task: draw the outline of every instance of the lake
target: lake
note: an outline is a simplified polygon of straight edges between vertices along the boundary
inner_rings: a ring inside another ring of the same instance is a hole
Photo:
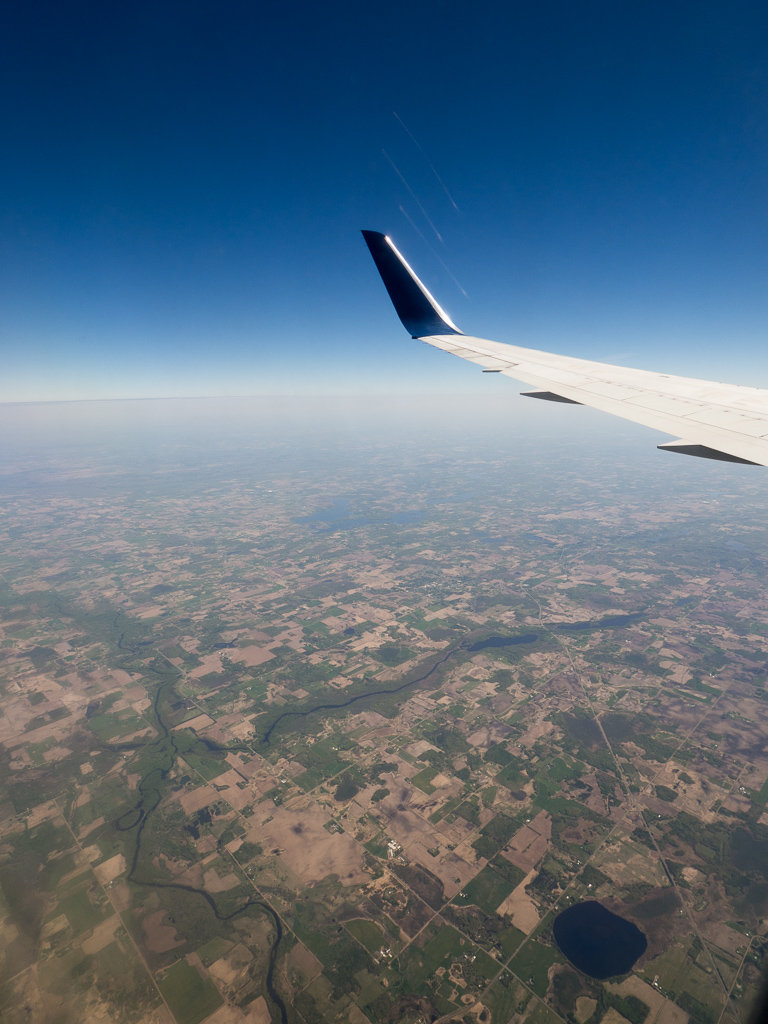
[[[591,620],[572,623],[564,623],[558,624],[555,628],[565,631],[583,631],[604,629],[611,628],[620,628],[635,624],[643,620],[646,616],[647,612],[635,612],[637,613],[621,614],[607,617],[597,620]]]
[[[613,913],[596,901],[585,901],[567,908],[556,917],[553,923],[553,933],[559,949],[575,967],[591,977],[602,980],[614,976],[628,973],[647,947],[647,938],[635,924]]]
[[[318,534],[350,530],[365,526],[374,525],[382,526],[395,525],[404,526],[416,524],[424,519],[427,513],[423,510],[417,509],[391,513],[355,514],[351,511],[351,498],[336,499],[331,507],[306,516],[296,518],[294,522],[313,525]],[[323,528],[316,524],[327,523]]]
[[[523,644],[532,643],[539,639],[537,634],[526,634],[526,635],[510,637],[492,636],[477,642],[468,648],[468,652],[476,652],[491,648],[501,648]]]

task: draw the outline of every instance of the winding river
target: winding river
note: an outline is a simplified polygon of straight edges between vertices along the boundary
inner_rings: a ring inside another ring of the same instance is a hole
[[[385,696],[398,693],[427,679],[441,666],[447,662],[450,658],[461,650],[466,649],[466,642],[451,649],[428,670],[422,675],[390,688],[381,688],[353,696],[342,702],[316,705],[304,710],[282,712],[272,723],[265,732],[263,736],[263,742],[269,746],[272,733],[280,722],[291,717],[306,717],[321,711],[334,710],[341,710],[358,702],[380,696]]]
[[[179,755],[175,739],[161,713],[161,701],[173,688],[180,675],[175,666],[163,671],[150,664],[147,670],[158,678],[158,684],[152,703],[152,709],[159,736],[147,743],[103,745],[112,749],[135,749],[140,746],[155,747],[161,756],[161,767],[153,769],[139,783],[139,798],[135,806],[115,820],[113,824],[117,832],[135,832],[135,846],[127,879],[137,884],[158,889],[174,889],[198,896],[205,900],[218,921],[228,921],[251,908],[257,908],[267,915],[274,924],[276,939],[271,946],[265,981],[266,992],[279,1012],[282,1024],[288,1024],[287,1008],[273,981],[279,947],[285,932],[278,913],[264,900],[254,896],[237,909],[226,915],[221,913],[214,898],[204,889],[177,882],[162,881],[136,876],[145,827],[161,801],[163,784],[167,779]],[[358,694],[338,703],[318,704],[303,710],[284,711],[274,719],[263,734],[262,742],[269,746],[274,729],[288,718],[302,718],[325,711],[340,711],[364,700],[396,694],[427,680],[442,666],[461,651],[476,652],[489,648],[501,648],[536,642],[539,636],[531,633],[509,637],[492,636],[476,641],[466,639],[448,650],[422,674],[391,687],[382,687]],[[569,628],[575,629],[615,627],[628,624],[638,617],[634,615],[616,617],[593,623],[579,623]],[[139,654],[139,648],[150,646],[150,642],[125,644],[125,630],[120,636],[117,647],[128,656]],[[248,747],[226,747],[208,743],[211,749],[252,749]],[[118,612],[113,624],[115,630],[122,615]]]
[[[228,921],[252,908],[257,908],[265,913],[274,924],[276,937],[270,949],[265,982],[268,995],[279,1012],[282,1024],[288,1024],[288,1015],[286,1006],[274,983],[274,975],[279,947],[284,933],[280,917],[270,905],[257,897],[251,897],[235,910],[228,914],[222,914],[210,893],[204,889],[181,883],[161,881],[136,876],[144,830],[152,814],[158,808],[161,798],[160,783],[167,778],[179,754],[176,743],[160,710],[160,702],[166,691],[172,690],[178,676],[177,670],[165,673],[150,665],[147,669],[160,679],[152,704],[152,708],[160,736],[146,746],[155,746],[160,751],[164,745],[167,751],[167,763],[160,768],[158,777],[155,770],[143,777],[139,784],[139,799],[136,805],[113,822],[115,829],[120,832],[130,832],[136,830],[134,851],[127,879],[143,886],[159,889],[174,889],[202,897],[209,905],[218,921]],[[118,642],[118,649],[135,654],[138,650],[124,644],[125,634],[123,631]],[[119,614],[114,621],[116,627]]]

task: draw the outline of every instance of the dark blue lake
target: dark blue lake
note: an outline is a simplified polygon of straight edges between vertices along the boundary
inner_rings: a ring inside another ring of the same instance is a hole
[[[510,637],[493,636],[477,642],[468,648],[468,652],[476,652],[491,648],[501,648],[523,644],[532,643],[539,639],[537,634],[526,634],[526,635]]]
[[[647,948],[647,938],[635,924],[615,914],[596,901],[586,901],[567,908],[556,917],[553,923],[553,933],[559,949],[573,965],[587,975],[600,980],[628,973]]]
[[[351,499],[337,499],[331,508],[321,510],[311,515],[297,518],[294,522],[309,524],[315,527],[317,533],[326,533],[350,530],[369,525],[410,525],[419,522],[425,518],[427,512],[418,509],[399,512],[367,515],[358,515],[351,512]],[[320,523],[328,524],[321,528]]]
[[[526,532],[521,535],[527,539],[531,539],[550,547],[557,547],[557,543],[547,538],[531,532]]]
[[[739,552],[747,552],[750,550],[749,547],[740,542],[730,540],[725,542],[723,546],[727,549],[732,550]]]
[[[489,545],[496,546],[513,543],[509,537],[501,537],[492,535],[484,532],[479,531],[474,533],[473,538],[475,540]]]

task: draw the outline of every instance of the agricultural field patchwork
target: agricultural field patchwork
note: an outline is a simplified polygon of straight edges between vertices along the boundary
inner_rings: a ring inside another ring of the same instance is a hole
[[[268,440],[221,447],[221,466],[183,452],[148,475],[131,463],[119,472],[105,452],[69,450],[39,468],[34,489],[6,461],[0,479],[0,1014],[4,1022],[84,1021],[147,1024],[295,1024],[465,1020],[469,1024],[680,1024],[742,1021],[758,990],[768,947],[768,634],[766,484],[729,466],[633,482],[633,467],[559,464],[547,478],[502,446],[466,449],[370,438],[345,456],[320,448],[294,464]],[[648,947],[629,974],[598,982],[571,965],[554,940],[551,923],[560,910],[593,899],[641,929]]]

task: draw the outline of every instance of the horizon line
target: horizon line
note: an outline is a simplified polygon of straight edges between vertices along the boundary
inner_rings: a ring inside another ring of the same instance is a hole
[[[441,397],[446,398],[489,397],[487,393],[480,390],[474,391],[437,391],[401,391],[373,392],[369,391],[351,392],[331,392],[313,393],[301,392],[205,395],[133,396],[119,396],[99,398],[75,398],[0,400],[0,407],[12,407],[28,405],[44,405],[81,403],[191,401],[220,400],[300,398],[304,399],[381,398]],[[512,388],[511,394],[516,394]]]

